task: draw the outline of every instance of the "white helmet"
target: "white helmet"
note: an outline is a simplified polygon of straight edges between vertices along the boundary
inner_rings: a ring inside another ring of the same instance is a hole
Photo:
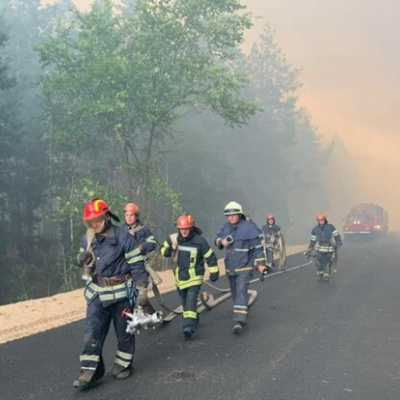
[[[225,206],[224,213],[225,216],[230,215],[239,214],[243,214],[243,210],[241,205],[238,203],[234,201],[231,201]]]

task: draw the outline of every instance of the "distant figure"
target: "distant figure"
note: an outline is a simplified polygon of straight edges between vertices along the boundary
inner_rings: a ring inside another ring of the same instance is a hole
[[[266,269],[264,256],[260,236],[262,231],[251,221],[247,221],[243,213],[242,206],[234,200],[225,205],[224,214],[227,218],[227,222],[218,230],[216,237],[215,242],[219,249],[226,248],[225,265],[234,304],[233,309],[233,319],[234,323],[232,333],[239,334],[247,323],[248,305],[249,298],[248,293],[249,283],[253,273],[255,266],[260,274],[263,274]]]
[[[183,308],[183,334],[186,340],[190,340],[197,327],[198,323],[197,304],[199,292],[204,279],[205,267],[205,262],[208,267],[211,282],[216,282],[219,278],[219,270],[216,255],[205,239],[201,236],[202,231],[195,226],[194,218],[188,214],[183,214],[176,220],[177,233],[170,235],[168,239],[164,242],[161,248],[161,254],[166,257],[172,257],[175,265],[175,281],[182,304]]]
[[[283,242],[283,236],[280,228],[275,222],[275,218],[274,214],[266,214],[266,224],[262,226],[262,229],[264,237],[264,245],[266,256],[266,265],[269,271],[269,273],[274,266],[275,268],[274,259],[274,255],[276,251],[282,251],[284,246]]]
[[[310,255],[312,250],[315,248],[316,252],[316,269],[319,279],[323,279],[327,281],[330,279],[330,274],[336,250],[342,246],[342,240],[340,235],[334,225],[328,223],[326,216],[322,213],[319,213],[316,218],[318,224],[312,229],[309,246],[306,254]]]

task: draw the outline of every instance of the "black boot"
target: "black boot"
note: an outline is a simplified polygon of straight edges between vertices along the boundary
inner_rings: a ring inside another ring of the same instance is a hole
[[[105,373],[105,368],[103,359],[101,357],[96,369],[97,370],[82,370],[77,378],[73,383],[73,387],[83,389],[92,386],[92,385],[103,377]]]
[[[74,380],[73,385],[76,388],[80,388],[80,389],[88,387],[91,383],[94,375],[94,372],[91,370],[81,370],[81,371],[78,377]]]
[[[192,337],[194,331],[193,330],[191,327],[185,327],[183,330],[183,334],[186,341],[189,341]]]
[[[239,335],[242,332],[244,324],[240,322],[235,322],[232,329],[232,333],[237,334],[235,335]]]
[[[118,364],[114,363],[112,370],[113,371],[111,371],[114,378],[120,380],[125,379],[131,376],[132,374],[133,368],[132,366],[126,367],[124,367]]]

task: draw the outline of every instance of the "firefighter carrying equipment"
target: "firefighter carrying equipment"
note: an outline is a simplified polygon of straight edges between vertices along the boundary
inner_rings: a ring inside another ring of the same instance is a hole
[[[122,226],[123,229],[126,230],[134,237],[140,248],[140,252],[144,260],[148,260],[148,255],[154,251],[156,247],[157,243],[155,238],[153,234],[148,226],[144,225],[138,220],[135,226],[133,227],[125,223]]]
[[[339,233],[336,228],[331,224],[326,221],[323,225],[319,224],[312,229],[309,246],[309,249],[314,249],[318,252],[325,253],[330,253],[334,252],[336,247],[340,247],[342,245],[342,241]]]
[[[161,277],[153,270],[149,264],[149,254],[155,250],[157,242],[151,230],[147,226],[142,224],[138,217],[135,222],[134,226],[130,226],[125,222],[122,227],[122,228],[127,230],[135,239],[137,241],[140,252],[136,259],[144,261],[145,265],[145,269],[149,275],[151,280],[157,285],[162,283]],[[148,282],[138,282],[136,286],[136,297],[137,295],[136,303],[144,309],[148,313],[152,314],[154,310],[148,298]],[[139,214],[139,209],[135,203],[129,203],[125,206],[124,211],[130,211]]]
[[[139,281],[147,279],[148,275],[145,270],[144,263],[140,255],[140,250],[134,238],[125,230],[118,226],[112,225],[105,234],[95,234],[91,246],[96,259],[95,273],[100,276],[109,277],[123,275],[130,272],[135,281]],[[87,240],[86,235],[82,238],[80,252],[86,251]],[[143,274],[143,279],[141,279]]]
[[[194,285],[200,285],[203,283],[205,270],[205,261],[211,274],[219,272],[216,256],[214,252],[205,239],[201,235],[197,233],[200,230],[193,230],[186,239],[180,235],[171,235],[163,244],[161,248],[161,254],[166,257],[173,257],[175,252],[172,245],[173,241],[177,247],[176,253],[175,279],[176,286],[180,289],[184,289]]]
[[[286,244],[280,227],[276,223],[275,225],[275,219],[272,224],[268,223],[262,226],[262,228],[264,239],[263,245],[264,247],[264,251],[266,256],[267,266],[271,267],[274,263],[274,257],[275,253],[279,253],[279,270],[284,270],[286,267]],[[271,219],[267,219],[267,221],[271,221]]]
[[[110,225],[103,234],[95,234],[91,243],[91,247],[96,259],[95,270],[93,281],[85,285],[85,296],[87,303],[87,310],[84,325],[85,325],[84,344],[80,359],[81,371],[96,371],[101,367],[102,359],[102,349],[112,320],[117,338],[118,346],[114,362],[126,368],[131,366],[135,349],[135,342],[133,337],[126,333],[126,320],[121,316],[122,310],[130,306],[127,289],[132,283],[132,279],[135,283],[148,280],[148,275],[144,267],[144,262],[135,258],[141,253],[134,238],[127,232],[120,227],[113,225],[110,220]],[[97,210],[93,204],[89,204],[87,211],[93,210],[99,213],[107,212],[104,202],[99,202]],[[80,252],[87,250],[88,240],[86,235],[82,238]],[[77,384],[81,384],[78,377]]]
[[[228,236],[232,236],[233,241],[226,249],[225,265],[228,278],[234,301],[233,312],[233,320],[236,322],[246,322],[248,311],[248,294],[247,289],[255,267],[261,269],[265,268],[265,258],[261,241],[260,236],[262,232],[253,222],[241,218],[236,224],[225,223],[218,232],[215,242],[219,249],[223,248],[221,241]]]
[[[218,248],[222,250],[221,240],[230,236],[232,237],[231,243],[226,252],[225,263],[227,274],[245,271],[252,271],[255,266],[265,266],[265,258],[262,247],[260,236],[262,232],[253,222],[246,221],[245,219],[240,219],[237,224],[231,224],[227,221],[218,232],[216,238],[215,243]]]

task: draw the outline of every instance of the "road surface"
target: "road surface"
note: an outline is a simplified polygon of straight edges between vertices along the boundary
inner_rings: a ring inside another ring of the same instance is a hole
[[[313,264],[282,274],[272,276],[263,283],[258,282],[252,285],[260,294],[250,313],[249,323],[241,337],[231,334],[231,299],[201,316],[201,324],[192,341],[187,343],[182,340],[179,318],[157,331],[144,331],[138,336],[134,375],[126,381],[116,381],[108,373],[98,385],[90,390],[80,391],[73,388],[72,383],[79,369],[78,359],[82,344],[82,321],[0,345],[0,399],[19,400],[37,399],[44,400],[83,399],[154,400],[235,400],[262,399],[285,400],[397,400],[400,396],[400,235],[393,234],[376,242],[348,243],[341,249],[338,271],[329,282],[317,282]],[[107,369],[111,368],[115,346],[114,335],[111,331],[104,350]],[[302,264],[307,260],[301,254],[288,259],[288,268]],[[168,303],[179,303],[175,292],[164,297]],[[222,287],[228,285],[224,276],[217,284]]]

